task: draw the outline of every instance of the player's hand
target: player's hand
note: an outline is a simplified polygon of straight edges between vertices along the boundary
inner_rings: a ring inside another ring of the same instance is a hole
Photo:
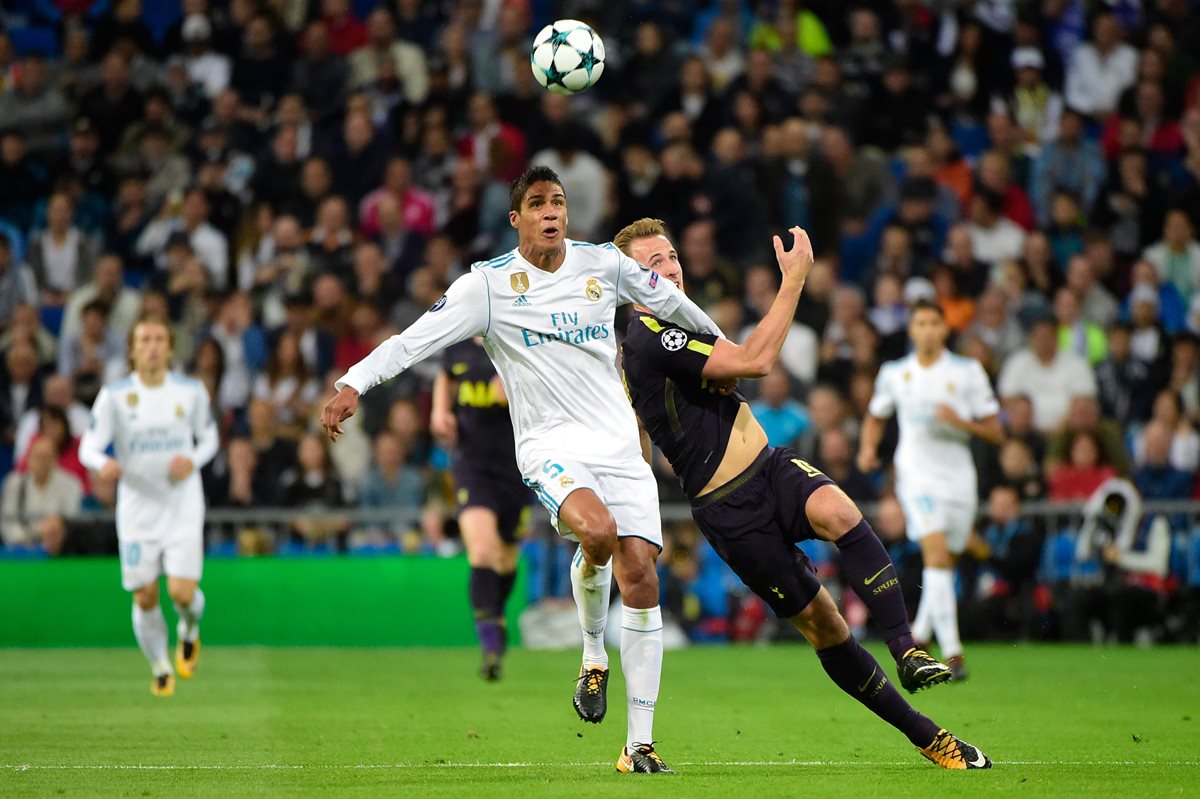
[[[962,418],[947,404],[941,403],[936,406],[934,410],[934,415],[937,420],[949,426],[961,429],[965,424]]]
[[[856,461],[859,470],[864,474],[869,474],[877,470],[881,464],[877,452],[864,450],[859,451]]]
[[[176,455],[171,459],[168,469],[168,476],[171,482],[178,483],[190,476],[194,468],[192,460],[182,455]]]
[[[1120,555],[1120,551],[1115,544],[1109,543],[1104,548],[1102,552],[1102,557],[1105,562],[1111,565],[1115,565],[1119,561]]]
[[[453,447],[457,441],[457,421],[453,413],[435,409],[431,414],[430,423],[430,432],[439,443],[446,447]]]
[[[792,249],[784,250],[783,242],[779,236],[773,236],[773,243],[777,259],[785,284],[802,285],[808,274],[814,262],[813,248],[808,235],[802,228],[797,226],[789,229],[793,236]]]
[[[101,478],[108,481],[117,481],[122,475],[122,469],[119,463],[114,459],[110,459],[99,469],[98,473]]]
[[[335,443],[344,431],[341,423],[356,412],[359,400],[359,393],[353,388],[346,386],[324,405],[321,415],[321,423],[331,441]]]

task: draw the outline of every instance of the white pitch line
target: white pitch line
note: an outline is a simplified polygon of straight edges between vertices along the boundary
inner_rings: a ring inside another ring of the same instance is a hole
[[[128,770],[169,771],[338,770],[403,770],[469,768],[534,768],[597,767],[610,765],[609,761],[574,762],[459,762],[435,763],[355,764],[195,764],[173,765],[151,764],[0,764],[0,771]],[[674,762],[679,767],[718,767],[741,768],[768,767],[888,767],[923,765],[922,761],[881,761],[765,760],[761,761],[746,761]],[[996,766],[1154,766],[1193,767],[1200,766],[1200,760],[1152,761],[1124,760],[1030,760],[1026,761],[997,761]]]

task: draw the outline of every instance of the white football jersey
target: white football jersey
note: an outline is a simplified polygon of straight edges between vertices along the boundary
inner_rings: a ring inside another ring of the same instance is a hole
[[[947,404],[963,419],[976,421],[998,414],[999,406],[982,365],[977,361],[945,351],[937,361],[927,367],[921,366],[914,354],[884,364],[879,371],[869,409],[872,416],[883,419],[896,413],[899,425],[899,442],[895,455],[897,492],[909,496],[918,494],[949,499],[969,497],[974,502],[977,490],[977,477],[969,445],[969,434],[937,420],[933,412],[939,404]]]
[[[80,441],[80,461],[89,469],[100,470],[109,458],[105,451],[111,443],[122,472],[118,485],[116,514],[119,534],[124,539],[159,538],[174,531],[161,529],[163,520],[175,518],[184,508],[188,514],[203,514],[204,504],[203,489],[199,470],[216,454],[219,436],[211,411],[209,394],[201,382],[169,372],[161,385],[148,387],[135,374],[102,388],[93,406],[91,424]],[[187,456],[195,466],[190,476],[176,484],[168,479],[169,462],[177,455]]]
[[[515,249],[489,261],[475,264],[470,273],[456,280],[444,296],[408,329],[384,342],[336,382],[337,389],[349,385],[361,394],[447,346],[475,335],[480,337],[504,384],[515,434],[519,467],[527,472],[530,458],[563,451],[584,462],[612,463],[639,456],[640,448],[635,417],[615,365],[617,342],[614,321],[617,306],[635,302],[690,329],[719,333],[715,323],[673,284],[624,255],[612,244],[595,245],[566,239],[566,258],[557,272],[549,273],[530,264]]]

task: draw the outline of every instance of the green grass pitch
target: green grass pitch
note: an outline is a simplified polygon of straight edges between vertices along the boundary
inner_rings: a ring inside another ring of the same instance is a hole
[[[513,652],[500,684],[483,684],[475,675],[477,656],[472,650],[206,648],[197,679],[180,683],[173,699],[151,698],[147,668],[136,650],[0,650],[0,796],[356,796],[569,797],[573,796],[770,797],[1200,796],[1200,689],[1192,678],[1200,656],[1195,648],[1127,649],[994,645],[969,648],[972,677],[966,684],[942,686],[915,696],[917,708],[985,750],[997,763],[991,772],[944,772],[930,765],[899,735],[832,686],[810,652],[799,646],[702,648],[667,653],[656,725],[660,751],[679,776],[618,775],[612,767],[624,737],[624,684],[614,668],[609,717],[600,727],[576,720],[569,702],[578,661],[575,653]]]

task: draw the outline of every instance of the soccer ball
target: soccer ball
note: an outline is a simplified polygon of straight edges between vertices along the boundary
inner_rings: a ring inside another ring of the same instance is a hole
[[[605,55],[605,48],[601,39],[590,26],[577,20],[562,19],[544,27],[533,40],[530,57],[532,72],[538,84],[549,91],[560,94],[572,94],[584,91],[596,83],[603,72]]]

